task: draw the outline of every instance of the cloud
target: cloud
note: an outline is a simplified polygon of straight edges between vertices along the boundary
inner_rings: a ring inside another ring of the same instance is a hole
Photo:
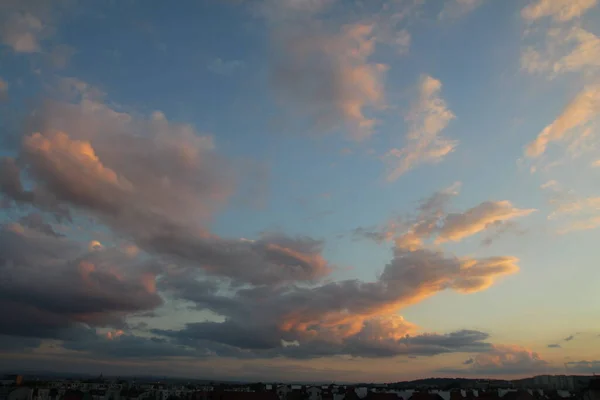
[[[63,69],[69,64],[70,60],[77,51],[72,47],[67,45],[62,44],[53,47],[49,54],[49,59],[50,63],[54,68],[59,69]]]
[[[45,102],[25,125],[19,153],[0,159],[0,193],[10,203],[0,233],[0,273],[7,278],[0,283],[0,305],[20,312],[0,322],[0,334],[58,340],[63,349],[108,357],[158,357],[307,358],[346,355],[361,357],[380,357],[487,351],[492,347],[485,332],[466,330],[445,333],[425,332],[396,314],[400,309],[446,290],[468,293],[484,290],[499,280],[518,271],[517,258],[506,256],[479,258],[457,256],[437,250],[396,246],[391,259],[374,281],[325,279],[334,268],[323,256],[325,242],[304,236],[292,236],[279,232],[264,233],[252,239],[224,238],[209,232],[211,218],[233,194],[237,184],[253,177],[238,173],[232,160],[221,157],[211,136],[202,134],[190,125],[172,123],[160,111],[147,116],[123,112],[102,102],[103,94],[83,81],[67,80],[63,97]],[[187,307],[216,317],[178,327],[152,326],[151,316],[146,321],[151,327],[142,334],[135,334],[136,317],[164,306]],[[421,202],[418,213],[435,221],[446,215],[446,203],[458,190],[456,185]],[[424,224],[414,232],[429,232],[432,228]]]
[[[376,243],[380,244],[384,242],[392,240],[402,225],[400,221],[393,220],[395,221],[389,221],[386,225],[377,227],[359,227],[355,228],[352,232],[354,239],[366,239],[374,241]]]
[[[31,14],[25,14],[15,13],[9,17],[7,21],[4,21],[3,27],[0,32],[0,36],[4,45],[11,47],[15,52],[26,53],[34,53],[40,51],[39,37],[44,27],[41,21]]]
[[[370,61],[376,42],[372,25],[358,23],[345,25],[336,31],[330,32],[326,31],[313,21],[293,21],[289,24],[277,24],[272,34],[274,46],[272,78],[273,86],[279,99],[292,113],[306,118],[316,129],[327,130],[340,127],[348,129],[350,138],[361,141],[373,134],[376,120],[367,116],[367,112],[382,108],[385,104],[384,76],[388,66]]]
[[[600,39],[594,34],[578,26],[567,28],[552,28],[547,31],[545,39],[545,48],[541,49],[530,46],[526,47],[521,55],[521,68],[531,74],[546,73],[551,79],[562,73],[573,72],[582,72],[586,73],[596,71],[600,66]]]
[[[531,209],[519,209],[506,200],[502,201],[486,201],[461,213],[450,213],[447,209],[449,201],[458,194],[459,185],[456,184],[448,188],[433,194],[430,198],[423,200],[416,217],[412,221],[408,221],[401,226],[405,231],[401,233],[396,232],[395,241],[397,246],[407,249],[417,249],[423,246],[425,240],[433,238],[435,243],[439,244],[451,241],[459,241],[466,238],[484,231],[489,231],[495,234],[483,240],[489,242],[502,233],[515,228],[515,224],[511,220],[529,215],[537,210]]]
[[[83,324],[90,326],[122,326],[124,316],[134,312],[153,309],[162,304],[162,300],[156,291],[154,283],[156,267],[153,263],[132,257],[115,248],[94,252],[88,252],[85,245],[47,231],[47,227],[39,223],[32,228],[16,223],[0,226],[0,270],[4,278],[0,284],[0,302],[3,308],[19,310],[14,316],[8,316],[0,322],[0,334],[45,338],[61,338],[73,331],[85,331]]]
[[[561,345],[559,344],[548,344],[547,347],[550,348],[561,348]]]
[[[69,0],[59,0],[51,2],[40,0],[3,0],[0,4],[0,42],[14,51],[18,53],[39,53],[43,51],[42,43],[53,36],[56,30],[56,24],[62,13],[70,7],[73,2]]]
[[[489,233],[482,239],[481,244],[483,246],[489,246],[494,243],[497,239],[508,233],[512,233],[518,235],[523,235],[527,233],[527,230],[520,228],[518,224],[514,221],[495,221],[495,222],[487,226],[485,230]]]
[[[557,234],[564,234],[575,231],[589,230],[597,228],[600,224],[600,197],[581,197],[571,191],[564,189],[557,181],[550,181],[541,186],[548,194],[548,202],[553,210],[548,216],[548,220],[554,220],[563,221],[563,226],[557,230]],[[568,219],[566,223],[564,221]]]
[[[209,310],[225,318],[225,322],[209,322],[189,325],[181,331],[154,332],[180,340],[182,344],[198,341],[210,341],[242,349],[260,350],[263,354],[282,354],[289,357],[312,357],[345,354],[360,356],[388,356],[396,354],[434,354],[468,348],[486,349],[490,345],[481,343],[488,336],[483,333],[442,335],[419,335],[409,338],[404,336],[415,328],[390,314],[407,305],[412,304],[443,290],[452,289],[462,293],[470,293],[485,289],[502,277],[518,271],[515,257],[495,257],[483,259],[458,258],[427,250],[407,251],[396,248],[394,259],[387,265],[377,282],[363,282],[351,280],[326,283],[313,287],[288,286],[279,288],[267,286],[239,290],[233,295],[220,293],[217,287],[204,280],[198,280],[183,274],[181,278],[165,280],[163,290],[171,296],[195,303],[198,310]],[[298,346],[282,346],[281,341],[298,342]]]
[[[306,237],[292,238],[282,234],[268,234],[255,241],[221,238],[210,235],[193,236],[193,232],[171,229],[153,236],[139,240],[138,244],[149,251],[174,256],[179,260],[201,268],[208,273],[228,277],[237,282],[245,282],[260,285],[299,281],[309,282],[317,280],[331,272],[331,267],[321,255],[323,242]]]
[[[512,219],[526,216],[536,211],[535,209],[519,209],[515,207],[508,201],[486,201],[460,214],[455,213],[447,215],[437,237],[436,242],[441,243],[448,241],[459,241],[464,238],[475,234],[484,230],[493,225]]]
[[[216,58],[207,64],[207,69],[212,72],[221,75],[230,75],[236,71],[245,67],[245,62],[238,60],[233,60],[225,61],[220,58]]]
[[[426,75],[421,78],[418,91],[418,100],[414,103],[410,112],[405,118],[410,127],[409,131],[406,137],[406,146],[400,149],[396,148],[392,149],[385,154],[384,159],[388,169],[387,180],[394,181],[410,170],[422,164],[433,164],[442,161],[456,146],[458,142],[441,137],[441,133],[455,116],[448,108],[446,103],[440,96],[442,85],[441,81]]]
[[[7,82],[1,78],[0,79],[0,102],[6,101],[8,98],[8,87],[9,87]]]
[[[535,373],[547,366],[548,362],[544,360],[535,352],[520,346],[510,345],[493,345],[492,349],[486,352],[479,353],[472,358],[472,362],[468,363],[469,367],[467,370],[461,370],[464,372],[493,375],[496,374],[522,374]]]
[[[600,227],[600,215],[586,220],[582,220],[573,222],[567,226],[562,228],[557,231],[558,234],[565,234],[578,231],[592,230]]]
[[[526,147],[526,155],[533,158],[541,156],[546,150],[549,143],[566,140],[571,137],[576,137],[583,132],[586,127],[590,126],[597,117],[600,110],[600,87],[594,86],[588,86],[581,91],[567,106],[562,112],[551,124],[547,126],[538,134],[537,138]]]
[[[32,212],[20,218],[18,222],[22,225],[26,227],[44,234],[50,236],[58,237],[62,237],[66,235],[57,232],[51,224],[45,221],[44,216],[40,213],[36,212]]]
[[[535,21],[545,17],[549,17],[558,22],[565,22],[580,17],[590,9],[596,6],[598,0],[536,0],[522,9],[521,16],[526,20],[531,21]]]
[[[575,372],[576,373],[583,373],[587,374],[594,373],[600,368],[600,361],[596,360],[592,361],[583,360],[579,361],[572,361],[565,363],[571,373]]]
[[[425,240],[434,238],[434,243],[439,244],[451,241],[460,241],[466,238],[485,231],[490,234],[482,241],[488,245],[499,236],[510,231],[521,233],[513,219],[524,217],[538,210],[532,209],[519,209],[506,200],[502,201],[486,201],[463,212],[449,212],[448,207],[451,200],[458,194],[460,183],[456,183],[451,186],[435,193],[428,198],[422,200],[415,218],[393,219],[383,226],[367,228],[361,227],[353,229],[353,237],[358,238],[365,238],[380,243],[387,241],[394,240],[398,247],[411,250],[423,247]]]
[[[0,177],[0,189],[10,200],[37,206],[47,211],[62,205],[62,211],[71,214],[75,211],[89,213],[117,233],[131,239],[142,249],[152,254],[169,257],[178,262],[191,264],[208,273],[227,277],[237,281],[258,284],[315,280],[329,273],[331,268],[321,255],[322,243],[308,238],[290,238],[281,234],[266,235],[254,242],[222,238],[211,234],[204,228],[213,214],[233,193],[235,176],[232,165],[217,155],[211,137],[198,134],[191,126],[171,124],[162,113],[156,112],[148,119],[135,118],[128,114],[117,112],[99,101],[87,99],[88,86],[76,83],[78,90],[83,92],[83,99],[76,103],[49,103],[33,124],[44,128],[37,132],[23,135],[21,159],[35,185],[27,191],[21,181],[21,168],[14,159],[6,158]]]
[[[571,335],[569,336],[565,338],[564,337],[564,341],[568,342],[574,339],[575,338],[574,335]]]

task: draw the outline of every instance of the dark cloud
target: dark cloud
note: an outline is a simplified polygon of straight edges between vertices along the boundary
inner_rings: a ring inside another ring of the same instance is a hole
[[[44,216],[40,213],[33,212],[26,215],[19,219],[19,223],[24,226],[40,232],[49,236],[62,237],[66,235],[59,233],[55,231],[53,226],[45,221]]]
[[[13,352],[22,352],[33,349],[39,347],[42,341],[40,339],[28,337],[0,335],[0,351]]]
[[[0,193],[10,199],[20,202],[31,202],[33,199],[33,194],[25,190],[21,182],[21,171],[14,158],[6,157],[2,157],[0,160]]]
[[[462,351],[486,351],[492,348],[489,343],[483,342],[489,337],[484,332],[460,331],[444,335],[434,334],[424,334],[413,336],[406,334],[402,336],[402,328],[395,326],[399,330],[390,332],[385,325],[386,321],[375,319],[365,322],[358,333],[342,338],[309,339],[284,344],[268,327],[260,327],[257,331],[247,327],[238,327],[229,322],[189,324],[181,331],[156,330],[154,333],[170,338],[177,343],[201,349],[216,342],[238,348],[238,353],[242,353],[243,349],[248,349],[252,352],[245,352],[248,357],[268,358],[284,356],[291,358],[310,358],[340,355],[349,355],[357,357],[391,357],[408,354],[429,356],[444,353]],[[378,335],[374,335],[373,328],[375,323]]]
[[[475,291],[489,286],[495,278],[515,271],[514,258],[495,258],[479,260],[467,260],[448,257],[441,253],[425,250],[410,252],[397,249],[395,258],[384,270],[379,280],[372,282],[350,280],[326,283],[312,287],[291,286],[244,288],[232,293],[220,290],[214,283],[189,275],[190,269],[164,279],[161,288],[174,297],[190,301],[200,310],[209,310],[226,318],[225,322],[208,322],[188,325],[184,330],[159,332],[186,344],[195,340],[207,340],[241,348],[276,349],[278,353],[293,357],[304,357],[343,354],[377,357],[412,353],[426,355],[455,351],[484,351],[490,348],[485,333],[473,331],[461,331],[445,335],[426,334],[406,337],[413,329],[413,325],[390,317],[378,317],[445,289],[452,289],[463,292]],[[293,346],[282,346],[281,340],[299,343]]]
[[[598,360],[586,361],[588,360],[583,360],[579,361],[572,361],[565,363],[571,373],[593,374],[597,372],[600,368],[600,361]]]
[[[563,339],[566,342],[572,341],[575,337],[575,335],[571,335]]]
[[[550,348],[561,348],[561,345],[559,344],[548,344],[547,347]]]
[[[173,256],[180,260],[200,267],[210,274],[219,275],[231,278],[236,281],[252,283],[257,285],[300,281],[313,281],[328,274],[331,269],[327,262],[321,255],[323,243],[307,237],[290,238],[282,234],[268,234],[255,241],[245,240],[229,240],[210,235],[202,236],[193,236],[191,232],[172,231],[137,242],[144,248],[150,251]]]
[[[69,350],[82,351],[104,357],[117,358],[153,358],[176,357],[198,357],[202,355],[200,352],[185,346],[170,343],[163,339],[155,337],[144,337],[127,334],[120,334],[111,338],[107,336],[97,335],[91,335],[84,340],[70,341],[65,342],[64,347]]]
[[[62,237],[13,223],[0,226],[0,274],[4,277],[0,282],[0,302],[2,309],[15,310],[0,320],[0,333],[13,335],[55,338],[63,337],[82,324],[94,326],[122,325],[124,314],[152,309],[163,303],[154,286],[155,266],[151,263],[138,260],[116,249],[106,249],[89,252],[87,246]]]

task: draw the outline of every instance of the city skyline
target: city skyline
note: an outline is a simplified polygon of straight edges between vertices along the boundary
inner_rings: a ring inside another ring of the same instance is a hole
[[[226,380],[314,381],[323,376],[337,382],[392,382],[432,376],[511,379],[544,374],[588,375],[600,371],[600,273],[596,243],[600,225],[600,158],[597,133],[600,120],[600,11],[597,0],[245,0],[162,1],[0,0],[0,277],[0,369],[75,371],[90,373],[179,376]]]

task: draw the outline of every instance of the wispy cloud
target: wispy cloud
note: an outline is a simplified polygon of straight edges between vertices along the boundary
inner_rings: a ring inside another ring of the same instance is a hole
[[[581,16],[590,9],[596,6],[598,0],[536,0],[522,9],[521,15],[525,20],[534,21],[547,17],[559,22],[565,22]]]
[[[587,73],[600,69],[600,38],[593,33],[578,26],[574,26],[569,28],[559,27],[549,29],[544,38],[545,46],[541,50],[539,47],[529,46],[524,49],[521,56],[521,68],[531,74],[543,73],[552,79],[561,74],[571,72],[582,72]]]
[[[441,133],[455,116],[449,109],[445,101],[441,96],[442,82],[432,77],[426,75],[421,78],[418,89],[418,100],[414,103],[410,112],[405,118],[410,127],[406,137],[407,144],[402,149],[395,148],[388,151],[383,158],[388,168],[387,181],[394,181],[410,170],[423,164],[434,164],[443,160],[457,146],[457,141],[444,138]]]
[[[571,191],[565,189],[557,182],[552,180],[541,186],[548,194],[548,203],[552,206],[553,210],[548,216],[548,220],[554,220],[561,221],[562,225],[557,231],[558,234],[565,234],[570,232],[588,230],[594,229],[600,226],[600,197],[582,197]]]
[[[562,112],[551,124],[547,126],[538,134],[537,138],[526,147],[526,155],[529,157],[540,157],[546,150],[548,145],[553,142],[558,142],[566,140],[575,140],[581,135],[585,135],[587,127],[595,126],[594,122],[600,113],[600,86],[588,86],[578,93],[565,108]]]

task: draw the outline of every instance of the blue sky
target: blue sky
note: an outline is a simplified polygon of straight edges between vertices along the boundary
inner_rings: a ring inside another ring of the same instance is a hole
[[[388,381],[429,375],[518,376],[565,371],[589,373],[600,366],[598,312],[596,235],[600,220],[598,129],[599,113],[600,10],[596,0],[388,0],[366,1],[325,0],[181,1],[118,2],[11,0],[0,3],[0,167],[2,273],[11,278],[0,303],[16,312],[0,329],[0,351],[5,352],[2,368],[74,368],[94,372],[109,364],[112,369],[250,379],[314,379],[326,372],[334,380]],[[101,366],[84,361],[92,355]]]

